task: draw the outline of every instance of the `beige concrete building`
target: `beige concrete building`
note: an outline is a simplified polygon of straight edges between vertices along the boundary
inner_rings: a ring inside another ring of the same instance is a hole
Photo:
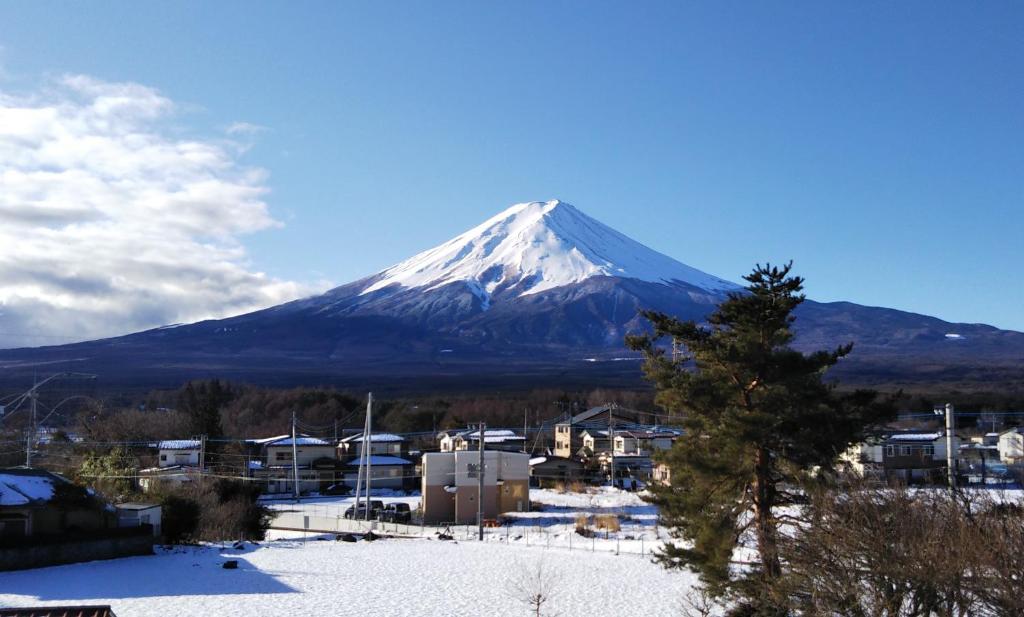
[[[479,460],[479,451],[457,451],[424,454],[422,460],[422,505],[424,521],[431,524],[453,523],[458,524],[470,524],[476,522],[479,494],[479,480],[477,467]],[[495,518],[501,513],[513,511],[525,511],[529,509],[529,455],[517,452],[484,451],[484,470],[483,513],[485,518]]]

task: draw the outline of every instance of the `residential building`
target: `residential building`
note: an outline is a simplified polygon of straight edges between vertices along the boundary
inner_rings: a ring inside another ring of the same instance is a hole
[[[654,452],[669,449],[680,435],[680,431],[668,429],[655,429],[646,430],[632,430],[616,431],[614,439],[614,450],[617,456],[622,455],[651,456]]]
[[[40,469],[18,467],[0,469],[0,542],[28,538],[61,536],[73,531],[81,533],[108,529],[115,526],[114,516],[102,501],[60,475]]]
[[[529,510],[529,456],[525,453],[490,450],[485,450],[483,475],[484,485],[483,495],[479,495],[479,452],[463,450],[452,452],[426,453],[422,459],[422,505],[424,521],[428,523],[444,523],[467,524],[476,522],[479,498],[483,499],[483,513],[485,518],[495,518],[503,512]]]
[[[550,486],[558,482],[562,483],[576,481],[583,479],[585,472],[584,463],[577,459],[556,457],[552,456],[541,456],[529,459],[531,485],[537,487]]]
[[[627,428],[640,424],[654,422],[654,416],[650,414],[618,406],[613,403],[595,407],[570,417],[555,425],[555,446],[553,450],[553,454],[560,457],[567,458],[577,455],[583,446],[582,433],[587,431],[604,429],[608,430],[611,425],[622,428]]]
[[[667,486],[671,485],[671,468],[663,462],[658,462],[653,467],[651,479],[655,483]]]
[[[158,467],[199,467],[201,462],[202,447],[201,440],[166,440],[158,443]]]
[[[369,438],[370,446],[369,453],[373,455],[380,455],[402,457],[408,456],[408,443],[406,439],[398,435],[386,433],[372,433]],[[365,440],[364,434],[356,434],[341,440],[338,445],[338,457],[340,461],[361,456]]]
[[[252,469],[252,476],[265,484],[265,491],[269,493],[292,493],[294,489],[294,474],[297,467],[299,479],[299,493],[314,492],[344,480],[344,465],[335,458],[336,446],[319,438],[302,435],[296,437],[294,444],[291,435],[280,436],[251,441],[261,446],[264,460],[263,466]]]
[[[998,438],[997,447],[1002,462],[1011,465],[1018,464],[1024,462],[1024,427],[1015,427],[1001,433]]]
[[[162,510],[160,504],[131,502],[116,505],[117,521],[117,527],[137,527],[143,525],[151,525],[154,536],[160,536],[162,532],[161,518]]]
[[[364,462],[370,471],[370,482],[371,490],[383,489],[402,490],[411,490],[416,487],[417,477],[415,471],[415,463],[407,459],[395,456],[383,455],[369,455]],[[360,458],[357,457],[349,460],[346,464],[343,482],[346,486],[353,488],[357,487]],[[366,476],[364,471],[363,486],[366,487]]]
[[[485,450],[493,450],[515,452],[521,452],[525,450],[526,439],[514,431],[505,429],[485,429],[484,436]],[[478,429],[467,429],[460,431],[447,431],[439,434],[439,444],[441,452],[448,452],[472,450],[478,450],[480,437]]]
[[[891,480],[895,479],[909,484],[920,483],[944,483],[946,476],[947,459],[945,431],[935,431],[933,432],[918,432],[896,433],[889,435],[884,444],[883,453],[883,466],[887,478]],[[960,438],[953,436],[954,456],[958,451]]]

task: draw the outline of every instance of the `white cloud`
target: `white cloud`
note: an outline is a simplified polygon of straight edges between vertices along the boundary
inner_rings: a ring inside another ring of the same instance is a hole
[[[323,287],[279,280],[251,270],[240,236],[280,226],[264,202],[268,191],[264,170],[243,166],[236,158],[245,145],[219,139],[185,139],[166,124],[179,107],[152,88],[132,83],[108,83],[85,76],[66,76],[29,95],[13,95],[0,91],[0,347],[31,346],[114,335],[161,325],[237,314],[307,295]],[[249,138],[260,129],[254,125],[235,123],[226,133]]]

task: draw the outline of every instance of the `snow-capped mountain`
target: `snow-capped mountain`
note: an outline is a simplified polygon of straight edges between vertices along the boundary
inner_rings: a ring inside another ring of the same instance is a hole
[[[564,201],[518,203],[476,227],[437,247],[421,253],[382,272],[360,293],[365,294],[397,285],[406,288],[437,289],[450,283],[463,282],[487,307],[492,294],[499,290],[513,290],[520,296],[535,294],[600,276],[626,278],[665,284],[684,283],[715,293],[736,289],[737,285],[695,269],[649,248],[590,217]]]
[[[106,380],[148,385],[176,385],[189,378],[214,376],[279,384],[322,383],[429,390],[444,386],[504,387],[511,382],[530,385],[639,385],[639,363],[624,347],[624,335],[646,328],[637,312],[647,308],[689,319],[702,320],[738,286],[659,253],[599,222],[569,204],[557,201],[519,203],[451,240],[375,274],[317,296],[232,318],[157,329],[116,338],[56,347],[0,351],[0,380],[29,377],[43,365],[100,373]],[[1024,335],[977,324],[951,324],[932,317],[845,302],[821,303],[806,301],[798,311],[796,346],[806,349],[820,349],[854,341],[856,351],[837,368],[844,380],[864,383],[958,381],[1020,381],[1024,356]]]

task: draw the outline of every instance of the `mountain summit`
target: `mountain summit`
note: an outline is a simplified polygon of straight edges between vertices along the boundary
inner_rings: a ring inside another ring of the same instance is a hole
[[[685,283],[714,293],[736,289],[736,285],[700,271],[650,249],[583,213],[568,203],[554,200],[516,204],[474,228],[437,247],[421,253],[384,271],[360,293],[366,294],[395,285],[408,288],[435,289],[456,281],[464,282],[486,305],[492,293],[499,290],[513,290],[519,295],[536,294],[598,276],[619,277],[666,284]]]
[[[511,386],[639,386],[639,362],[624,346],[624,335],[648,327],[638,312],[649,308],[685,319],[702,320],[737,286],[650,249],[561,201],[519,203],[451,240],[377,273],[319,295],[236,317],[147,331],[122,337],[55,347],[0,351],[0,380],[30,380],[33,373],[58,367],[100,374],[105,381],[148,387],[174,385],[195,377],[218,377],[285,385],[330,383],[379,389],[500,388]],[[871,384],[1020,382],[1024,335],[977,324],[953,324],[928,316],[843,302],[819,303],[808,300],[797,309],[796,346],[804,350],[827,348],[853,341],[855,351],[834,370],[846,381]]]

